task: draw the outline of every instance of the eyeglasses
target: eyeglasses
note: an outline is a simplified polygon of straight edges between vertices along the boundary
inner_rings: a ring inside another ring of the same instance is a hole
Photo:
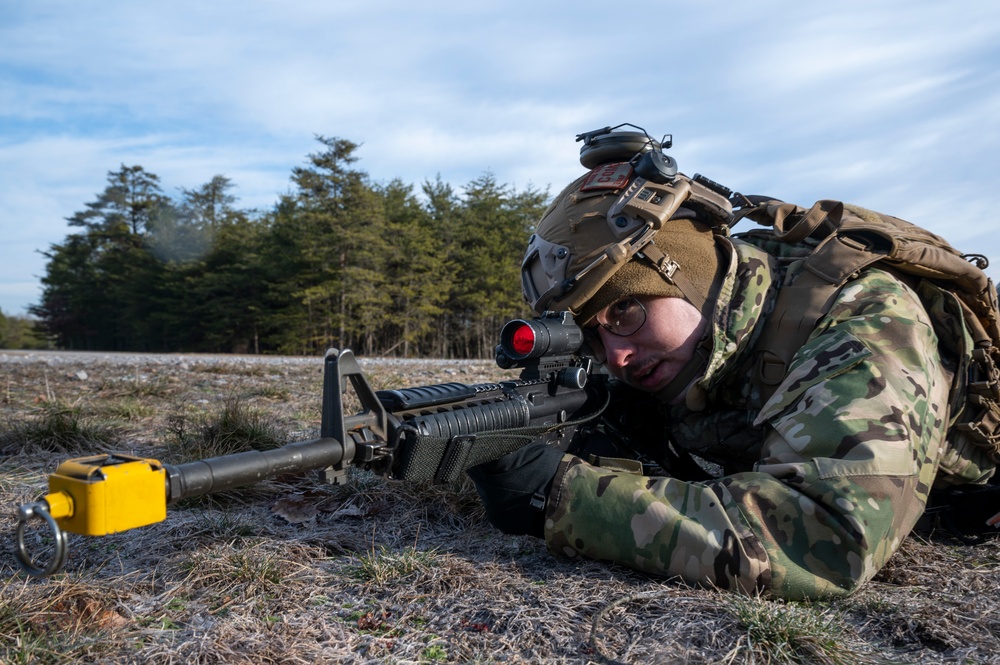
[[[612,303],[595,317],[597,325],[589,326],[583,330],[585,340],[589,349],[589,353],[597,362],[602,363],[606,361],[606,352],[598,331],[598,326],[619,337],[627,337],[639,331],[646,322],[647,314],[644,306],[640,300],[633,296]]]

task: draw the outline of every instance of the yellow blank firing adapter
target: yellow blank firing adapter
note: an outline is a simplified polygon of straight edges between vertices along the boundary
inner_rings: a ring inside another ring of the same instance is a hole
[[[49,492],[39,502],[20,507],[17,531],[17,548],[15,553],[22,568],[32,576],[46,576],[62,567],[66,555],[66,540],[60,529],[82,535],[101,536],[163,521],[166,516],[166,472],[159,461],[112,453],[64,461],[49,478]],[[24,529],[28,521],[35,517],[47,521],[53,533],[56,551],[52,560],[44,568],[37,565],[27,553],[24,543]]]
[[[116,454],[73,459],[63,462],[49,478],[49,494],[42,498],[49,504],[50,512],[62,528],[72,533],[95,536],[111,534],[162,521],[166,516],[166,473],[158,461]]]

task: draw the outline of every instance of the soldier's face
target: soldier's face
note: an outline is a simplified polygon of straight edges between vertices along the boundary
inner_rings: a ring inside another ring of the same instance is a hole
[[[595,329],[606,354],[605,365],[611,375],[643,391],[656,392],[664,388],[677,375],[694,353],[707,323],[697,308],[682,298],[655,296],[640,296],[636,298],[645,310],[645,322],[633,333],[626,336],[617,335],[599,324]],[[621,303],[614,303],[596,316],[598,322],[614,322],[616,311],[622,308]]]

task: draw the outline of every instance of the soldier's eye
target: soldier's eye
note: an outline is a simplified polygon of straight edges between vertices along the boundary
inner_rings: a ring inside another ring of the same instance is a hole
[[[634,297],[628,297],[614,303],[607,308],[603,321],[598,317],[600,325],[614,334],[621,336],[627,336],[636,332],[645,322],[646,313],[642,304]]]

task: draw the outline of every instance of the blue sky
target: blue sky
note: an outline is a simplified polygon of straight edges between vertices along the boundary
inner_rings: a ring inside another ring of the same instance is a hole
[[[158,175],[167,194],[198,187],[219,173],[233,180],[240,206],[266,210],[289,188],[289,173],[317,149],[316,134],[361,142],[359,166],[378,182],[398,178],[415,185],[439,177],[458,188],[486,172],[519,190],[529,185],[555,193],[581,172],[575,134],[628,121],[656,135],[671,133],[681,171],[702,174],[744,193],[763,193],[807,205],[820,198],[842,199],[909,219],[947,236],[959,249],[991,256],[994,281],[1000,274],[1000,226],[995,211],[997,158],[1000,150],[1000,4],[987,0],[845,0],[834,4],[782,0],[622,3],[577,2],[307,1],[0,1],[0,311],[17,315],[39,300],[44,251],[69,233],[65,220],[104,189],[108,171],[137,164]]]

